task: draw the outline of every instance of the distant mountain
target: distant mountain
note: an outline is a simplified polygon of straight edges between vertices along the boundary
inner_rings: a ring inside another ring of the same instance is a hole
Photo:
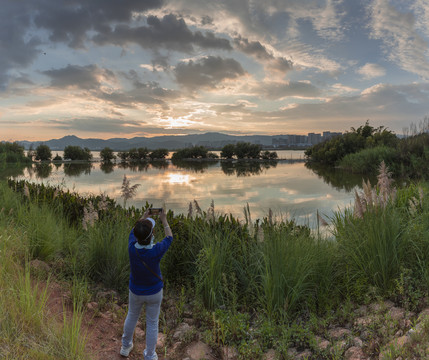
[[[72,135],[61,138],[41,142],[41,141],[32,142],[28,141],[17,141],[28,150],[32,145],[34,150],[39,145],[43,143],[49,146],[51,150],[63,151],[65,147],[70,145],[75,146],[86,147],[94,151],[98,151],[106,147],[109,147],[116,151],[127,150],[132,148],[145,147],[151,150],[162,148],[166,148],[169,150],[175,150],[186,147],[202,145],[211,148],[221,148],[228,143],[247,142],[259,144],[267,146],[272,146],[272,138],[287,137],[287,135],[264,136],[265,135],[239,136],[230,135],[214,132],[209,133],[187,135],[179,136],[161,136],[149,138],[143,137],[137,137],[129,139],[123,138],[114,138],[105,140],[92,138],[84,139]]]

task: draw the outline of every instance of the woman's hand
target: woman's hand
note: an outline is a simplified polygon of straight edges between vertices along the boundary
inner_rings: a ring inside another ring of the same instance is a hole
[[[159,217],[164,227],[165,235],[166,236],[172,236],[172,232],[167,220],[167,213],[164,208],[161,213],[160,211]]]
[[[147,219],[149,216],[150,211],[148,208],[144,213],[141,218],[141,220]]]

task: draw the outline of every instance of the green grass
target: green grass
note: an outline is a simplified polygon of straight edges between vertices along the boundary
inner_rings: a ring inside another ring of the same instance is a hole
[[[162,263],[163,274],[167,281],[167,295],[174,296],[175,289],[180,289],[182,316],[184,307],[183,298],[192,299],[194,304],[202,304],[207,314],[207,328],[214,343],[228,343],[226,336],[238,347],[241,355],[246,356],[246,344],[255,357],[272,345],[284,353],[290,344],[302,346],[311,344],[312,337],[308,328],[302,324],[295,325],[298,336],[290,329],[281,334],[279,329],[298,324],[297,319],[329,317],[333,310],[352,299],[362,303],[378,297],[391,298],[412,311],[429,288],[429,207],[418,186],[410,185],[397,191],[386,206],[369,205],[361,218],[350,209],[337,213],[332,220],[332,237],[326,239],[315,235],[307,228],[285,219],[274,223],[269,217],[251,224],[249,213],[244,224],[230,215],[216,215],[199,212],[193,216],[167,214],[175,238]],[[104,211],[96,206],[100,199],[82,199],[72,194],[53,196],[51,190],[32,188],[29,197],[13,190],[1,182],[0,193],[3,210],[0,209],[0,227],[4,241],[0,241],[0,260],[6,259],[0,268],[1,302],[1,356],[11,349],[17,352],[4,358],[20,358],[26,336],[41,335],[33,349],[61,349],[63,354],[83,354],[81,335],[82,306],[91,299],[91,286],[99,283],[126,296],[129,272],[127,248],[130,229],[141,211],[113,206]],[[63,278],[70,281],[74,308],[74,316],[53,333],[45,334],[42,329],[46,329],[45,307],[46,293],[35,291],[29,284],[30,274],[22,262],[26,257],[48,260]],[[93,200],[94,221],[83,226],[83,210]],[[252,343],[255,338],[266,344],[261,348]],[[3,310],[11,306],[17,309],[10,313]],[[11,305],[10,298],[19,299]],[[257,326],[247,328],[249,322]],[[161,241],[162,232],[156,238]],[[44,358],[34,354],[32,358]]]

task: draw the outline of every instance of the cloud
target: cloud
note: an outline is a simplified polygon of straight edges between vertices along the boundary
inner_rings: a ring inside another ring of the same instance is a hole
[[[63,68],[44,71],[41,73],[51,78],[50,86],[57,88],[73,88],[86,90],[99,89],[103,82],[107,82],[116,81],[116,77],[112,71],[100,68],[96,65],[89,65],[85,66],[69,65]]]
[[[135,43],[142,47],[152,49],[165,48],[172,50],[191,53],[196,45],[204,50],[210,48],[214,49],[231,50],[232,48],[228,40],[216,37],[213,33],[209,32],[204,34],[200,31],[192,32],[188,27],[183,19],[172,14],[168,14],[161,19],[155,16],[149,16],[147,19],[147,26],[131,27],[125,24],[119,24],[113,30],[107,29],[93,37],[94,42],[100,45],[112,44],[120,46],[129,43]]]
[[[287,97],[294,97],[313,98],[321,96],[321,91],[315,86],[308,82],[300,81],[287,81],[283,82],[277,81],[268,81],[261,83],[253,89],[254,93],[264,99],[275,100],[280,100]]]
[[[190,60],[186,62],[181,62],[175,67],[174,72],[177,82],[181,85],[189,89],[205,88],[210,89],[216,88],[218,84],[225,80],[232,80],[244,76],[246,73],[240,64],[232,58],[224,59],[220,57],[212,56],[207,56],[196,61]]]
[[[405,70],[417,74],[425,79],[429,79],[429,61],[427,56],[428,48],[428,43],[416,30],[416,15],[411,12],[401,12],[398,10],[386,0],[376,0],[369,6],[368,11],[371,18],[370,29],[372,38],[383,41],[384,49],[389,60],[395,63]]]
[[[162,0],[129,0],[119,1],[93,0],[89,1],[83,0],[76,0],[72,2],[65,0],[59,0],[54,2],[47,0],[34,0],[34,4],[36,15],[34,21],[35,25],[48,31],[50,40],[54,42],[62,42],[73,48],[85,48],[85,42],[87,39],[87,32],[91,30],[100,33],[108,31],[111,23],[118,23],[130,21],[134,13],[140,13],[150,9],[159,8],[162,4]]]
[[[243,38],[240,36],[234,39],[234,43],[237,49],[244,53],[252,56],[266,64],[268,68],[282,72],[286,73],[292,69],[293,65],[292,61],[287,59],[283,57],[276,57],[259,41],[249,41],[249,39]]]
[[[17,1],[9,1],[2,4],[2,8],[0,12],[0,47],[1,51],[0,60],[0,91],[6,89],[10,79],[14,77],[11,72],[17,69],[25,68],[30,65],[36,56],[40,53],[39,46],[41,42],[40,38],[36,35],[26,32],[31,24],[31,17],[26,10],[26,6],[25,2]]]
[[[360,67],[357,71],[357,73],[361,75],[366,79],[370,79],[383,76],[386,74],[386,69],[381,66],[377,64],[371,63],[366,63],[364,66]]]
[[[99,117],[78,117],[80,118],[75,118],[47,121],[48,126],[69,132],[70,130],[84,132],[111,133],[118,133],[127,134],[134,133],[141,130],[144,122],[126,120],[122,119],[111,119]]]

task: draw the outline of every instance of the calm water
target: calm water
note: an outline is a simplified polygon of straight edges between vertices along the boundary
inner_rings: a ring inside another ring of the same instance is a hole
[[[157,207],[165,206],[177,213],[188,213],[189,202],[196,200],[201,208],[206,211],[213,199],[217,213],[230,213],[244,219],[243,207],[248,203],[251,211],[252,220],[266,216],[271,208],[276,217],[295,218],[297,222],[315,226],[317,210],[326,217],[332,216],[333,212],[351,205],[354,188],[361,183],[362,179],[343,172],[329,171],[325,169],[309,169],[303,164],[303,151],[278,151],[278,155],[283,160],[276,163],[252,163],[244,166],[238,162],[227,163],[223,162],[202,162],[172,163],[170,160],[135,166],[124,166],[119,163],[107,168],[98,162],[87,164],[37,164],[23,170],[18,174],[8,174],[14,178],[54,185],[60,184],[83,195],[103,193],[123,204],[121,196],[121,187],[124,174],[130,181],[131,185],[140,184],[134,199],[128,200],[127,205],[143,206],[147,201]],[[95,160],[99,153],[93,152]]]

